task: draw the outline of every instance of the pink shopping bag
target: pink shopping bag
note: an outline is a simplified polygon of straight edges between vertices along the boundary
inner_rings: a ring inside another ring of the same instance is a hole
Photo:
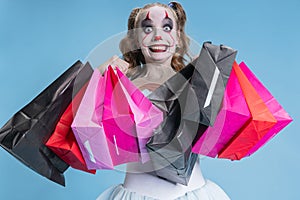
[[[98,119],[98,123],[103,124],[107,141],[108,146],[113,165],[117,165],[129,162],[135,162],[139,161],[139,151],[133,115],[132,111],[128,103],[126,96],[117,76],[111,66],[105,73],[107,76],[106,83],[104,100],[103,105],[103,111],[96,109],[95,111]]]
[[[105,93],[106,73],[103,77],[100,73],[98,69],[95,69],[85,93],[80,104],[77,112],[73,122],[71,126],[86,163],[88,169],[113,169],[113,164],[111,159],[109,150],[103,125],[104,124],[98,123],[98,119],[96,115],[95,110],[102,111],[103,109],[104,95]]]
[[[127,77],[123,75],[121,71],[117,69],[115,74],[111,67],[109,67],[106,85],[104,104],[102,119],[103,124],[108,141],[108,144],[114,165],[130,162],[140,161],[145,162],[149,160],[149,158],[145,144],[152,135],[153,129],[157,127],[162,122],[163,118],[162,112],[151,103],[142,93],[139,89],[135,87]],[[98,111],[97,115],[101,113]]]
[[[117,74],[119,78],[120,85],[122,88],[127,98],[128,103],[133,113],[134,123],[136,131],[136,134],[138,141],[139,150],[142,163],[147,162],[150,158],[148,152],[146,148],[146,144],[153,133],[153,130],[158,127],[163,120],[163,115],[162,111],[152,104],[152,102],[147,98],[144,95],[127,77],[123,75],[121,71],[117,69]]]
[[[251,118],[247,122],[234,136],[226,145],[224,149],[221,150],[218,155],[219,158],[224,158],[234,160],[239,160],[247,156],[247,152],[252,148],[276,125],[277,121],[271,112],[266,105],[264,101],[260,96],[252,84],[245,75],[237,63],[235,61],[233,68],[236,74],[251,115]]]
[[[221,109],[218,114],[215,122],[212,127],[208,127],[204,134],[196,141],[191,150],[195,153],[212,157],[216,157],[218,154],[225,146],[230,140],[239,130],[246,123],[248,119],[250,119],[251,115],[246,102],[241,88],[238,81],[236,74],[234,70],[232,70],[226,87],[224,95]]]
[[[96,69],[93,75],[84,97],[80,105],[72,126],[79,141],[78,142],[85,153],[83,153],[84,157],[87,161],[87,165],[89,169],[102,169],[107,168],[111,169],[117,165],[130,162],[145,162],[149,160],[145,145],[149,137],[151,137],[153,129],[157,127],[163,119],[163,113],[157,108],[132,84],[133,83],[116,68],[116,73],[110,66],[105,73],[103,78]]]

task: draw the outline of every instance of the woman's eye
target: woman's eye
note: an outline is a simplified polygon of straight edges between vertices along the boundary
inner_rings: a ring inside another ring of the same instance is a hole
[[[173,29],[168,25],[167,25],[163,27],[163,30],[167,32],[169,32]]]
[[[151,28],[153,27],[145,27],[144,30],[145,33],[151,33],[153,29]]]

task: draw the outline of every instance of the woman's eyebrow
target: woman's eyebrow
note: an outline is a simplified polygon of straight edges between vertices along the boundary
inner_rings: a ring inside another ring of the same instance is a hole
[[[162,24],[171,24],[169,25],[173,26],[173,21],[168,15],[167,11],[165,11],[165,17],[162,22],[164,23]]]
[[[141,26],[143,27],[152,26],[153,23],[151,19],[144,19],[143,21],[142,19]]]
[[[164,18],[162,22],[164,24],[168,24],[172,26],[173,26],[173,20],[170,18]]]
[[[150,16],[149,18],[150,12],[148,12],[144,20],[142,20],[141,25],[143,27],[151,26],[153,22],[150,18]]]

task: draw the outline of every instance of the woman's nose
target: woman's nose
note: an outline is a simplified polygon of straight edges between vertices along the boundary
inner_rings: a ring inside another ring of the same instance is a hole
[[[156,35],[154,38],[155,41],[158,41],[162,39],[163,38],[159,35]]]
[[[154,31],[153,39],[154,41],[158,41],[162,40],[162,35],[163,33],[161,29],[159,28],[155,28]]]

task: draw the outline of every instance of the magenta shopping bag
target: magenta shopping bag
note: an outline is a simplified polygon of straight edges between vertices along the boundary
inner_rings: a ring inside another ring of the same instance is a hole
[[[122,88],[127,99],[129,105],[133,113],[134,123],[136,131],[136,135],[138,140],[139,152],[140,152],[141,160],[144,163],[150,159],[148,152],[146,148],[146,144],[153,133],[153,130],[159,126],[163,120],[163,115],[162,111],[152,104],[152,102],[147,98],[144,95],[121,71],[117,69],[117,74],[119,79],[119,83]]]
[[[74,120],[72,127],[89,169],[111,169],[117,165],[130,162],[147,162],[149,158],[145,145],[148,139],[152,136],[152,131],[163,121],[163,113],[157,108],[132,84],[133,83],[116,68],[116,73],[110,66],[102,78],[98,70],[95,70]]]
[[[111,155],[114,165],[131,162],[140,161],[145,162],[149,160],[149,158],[145,144],[152,135],[153,129],[157,127],[162,122],[163,118],[162,112],[151,103],[142,93],[139,89],[135,87],[127,77],[122,74],[123,73],[116,68],[116,74],[110,66],[108,71],[105,94],[102,121],[106,134]],[[100,115],[100,112],[96,113]]]
[[[192,148],[192,152],[199,154],[208,156],[212,157],[216,157],[218,154],[225,146],[230,140],[241,128],[247,121],[251,116],[241,88],[234,70],[232,70],[226,87],[224,95],[221,109],[218,114],[215,122],[212,127],[208,127],[204,134],[196,141]]]
[[[277,122],[269,131],[256,145],[251,148],[247,154],[247,156],[251,155],[271,139],[280,131],[292,121],[292,119],[288,114],[282,107],[278,102],[267,89],[250,70],[244,62],[243,62],[239,64],[240,68],[246,76],[251,83],[252,85],[263,100],[268,108],[271,112],[277,121]]]
[[[110,66],[105,73],[107,76],[106,83],[104,100],[103,105],[103,112],[96,109],[96,115],[98,115],[99,123],[102,123],[104,128],[108,146],[113,165],[117,165],[129,162],[135,162],[139,161],[139,151],[135,127],[134,124],[134,119],[132,111],[129,105],[125,94],[117,76],[114,71]]]

